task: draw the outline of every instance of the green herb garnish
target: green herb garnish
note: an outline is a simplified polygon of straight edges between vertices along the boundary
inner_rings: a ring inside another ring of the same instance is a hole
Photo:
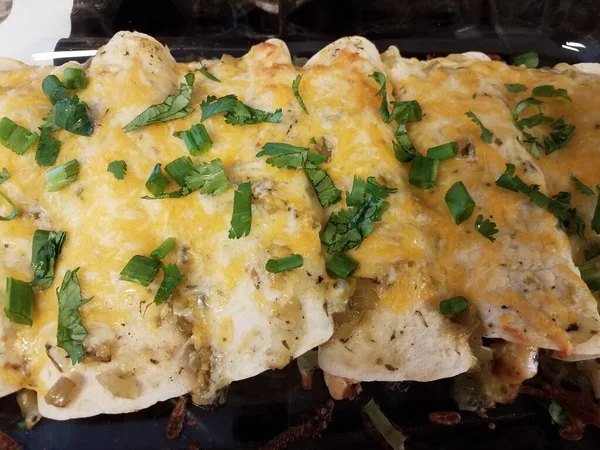
[[[506,87],[509,92],[514,93],[518,93],[527,90],[527,86],[526,86],[522,84],[505,84]]]
[[[582,279],[585,282],[592,293],[600,290],[600,262],[591,262],[577,267],[580,271]]]
[[[208,71],[205,66],[203,66],[199,69],[196,69],[196,71],[201,73],[202,74],[207,78],[212,81],[216,82],[220,82],[222,81]]]
[[[387,93],[386,78],[384,74],[376,71],[372,74],[368,76],[373,79],[378,83],[380,88],[376,95],[382,97],[381,105],[379,111],[385,123],[390,121],[390,114],[388,108]]]
[[[47,172],[45,176],[47,184],[47,190],[50,192],[55,192],[71,184],[77,180],[79,174],[80,168],[79,162],[76,160],[72,160]]]
[[[583,194],[588,195],[593,195],[594,191],[579,180],[571,173],[569,173],[569,177],[573,184],[576,189],[577,190]]]
[[[162,264],[160,261],[153,258],[139,255],[134,255],[120,273],[120,279],[126,281],[136,283],[146,287],[155,279]]]
[[[514,59],[514,66],[524,65],[528,68],[537,68],[539,63],[539,58],[537,52],[527,52],[527,53],[516,55]]]
[[[537,97],[562,97],[570,102],[571,100],[566,89],[557,89],[552,85],[542,85],[535,87],[532,91],[532,96]]]
[[[127,172],[127,166],[126,162],[122,160],[114,161],[109,163],[107,170],[108,172],[112,173],[117,180],[123,180]]]
[[[52,167],[56,162],[60,148],[61,142],[51,135],[52,130],[47,127],[40,127],[41,134],[39,139],[35,156],[35,160],[40,167]]]
[[[150,257],[156,260],[162,260],[167,254],[173,250],[176,244],[176,241],[174,237],[169,237],[154,250],[151,252]]]
[[[427,158],[438,160],[447,160],[452,158],[456,156],[458,152],[458,144],[455,142],[451,142],[436,146],[428,149],[427,154]]]
[[[299,92],[299,89],[300,83],[302,79],[302,75],[299,74],[295,79],[292,84],[292,89],[295,97],[303,110],[306,114],[309,114],[307,109]]]
[[[65,68],[63,72],[63,79],[62,83],[65,88],[70,89],[85,89],[87,86],[87,80],[85,71],[81,69],[77,68]]]
[[[6,294],[4,310],[6,316],[11,322],[31,326],[33,322],[33,293],[32,286],[28,283],[8,276],[6,283]]]
[[[413,185],[423,189],[427,189],[435,187],[435,185],[439,162],[440,161],[424,157],[417,153],[412,161],[410,173],[409,182]]]
[[[173,136],[183,139],[184,142],[191,155],[198,156],[206,152],[212,147],[213,143],[204,125],[202,124],[195,124],[188,130],[175,132]]]
[[[31,282],[32,286],[38,286],[43,290],[49,289],[55,277],[55,270],[57,259],[61,252],[66,236],[66,232],[57,232],[46,230],[36,230],[33,237],[32,246],[32,263],[34,278]]]
[[[291,270],[302,267],[304,261],[302,256],[298,254],[295,254],[288,257],[277,259],[269,259],[266,264],[265,268],[268,272],[273,273],[278,273]]]
[[[61,287],[57,289],[57,293],[59,308],[58,316],[57,345],[68,353],[71,359],[72,364],[74,365],[83,361],[85,355],[83,345],[83,341],[87,335],[87,330],[82,322],[80,311],[80,307],[86,304],[91,298],[86,299],[82,298],[80,284],[77,275],[79,268],[72,271],[68,270],[65,275]]]
[[[178,268],[175,264],[168,264],[163,267],[164,277],[155,296],[154,301],[155,305],[160,305],[166,301],[170,298],[173,292],[182,281],[182,276]]]
[[[11,208],[11,211],[8,216],[4,216],[0,215],[0,221],[8,221],[12,220],[18,216],[19,215],[19,211],[15,204],[14,204],[10,198],[1,191],[0,192],[0,197],[1,197],[8,203]]]
[[[206,100],[201,103],[202,114],[201,119],[202,122],[216,114],[225,113],[225,122],[232,125],[246,125],[255,124],[263,122],[274,123],[279,123],[282,116],[282,110],[278,109],[272,113],[252,108],[238,100],[235,95],[229,95],[219,98],[212,96],[208,96]]]
[[[247,182],[239,185],[237,190],[234,193],[234,198],[233,211],[231,221],[231,228],[229,231],[229,239],[238,239],[248,235],[251,231],[252,215],[252,211],[251,207],[252,201],[251,183]]]
[[[492,242],[493,242],[497,239],[493,235],[498,233],[500,231],[496,227],[496,223],[488,219],[483,220],[483,215],[479,214],[476,219],[475,224],[475,229],[481,234]]]
[[[33,133],[21,126],[17,124],[7,117],[3,117],[0,121],[0,143],[18,155],[24,155],[30,147],[31,147],[38,137],[37,133]]]
[[[327,262],[326,267],[329,272],[343,279],[347,278],[359,267],[359,262],[351,257],[344,253],[337,253],[332,256],[332,258]]]
[[[10,177],[8,170],[5,168],[3,168],[0,172],[0,185],[7,181]]]
[[[339,202],[341,198],[341,191],[335,187],[333,181],[327,173],[327,172],[311,162],[307,162],[304,169],[307,176],[314,189],[320,204],[324,208]]]
[[[163,103],[151,106],[141,113],[122,129],[126,132],[130,132],[138,128],[161,122],[175,120],[186,116],[193,112],[193,108],[189,106],[192,97],[193,77],[193,73],[188,73],[185,78],[186,82],[181,84],[177,94],[168,96]],[[192,74],[192,77],[187,76]]]
[[[553,153],[553,152],[566,146],[571,139],[575,130],[575,125],[567,124],[562,117],[551,124],[551,130],[548,136],[544,136],[544,143],[546,155]]]
[[[443,301],[439,303],[440,312],[445,316],[453,316],[461,313],[467,309],[469,305],[465,297],[461,296],[457,296]]]
[[[481,129],[481,140],[485,143],[489,144],[492,142],[493,134],[490,130],[485,127],[482,123],[472,111],[469,111],[464,114],[467,116],[471,119],[471,121],[478,125]]]
[[[445,200],[456,224],[458,225],[468,219],[472,215],[475,205],[474,201],[468,192],[463,182],[460,181],[453,184],[451,188],[447,192],[445,196]]]
[[[42,89],[45,95],[50,101],[54,106],[58,101],[68,99],[68,93],[66,89],[56,75],[49,75],[44,78],[42,85]]]

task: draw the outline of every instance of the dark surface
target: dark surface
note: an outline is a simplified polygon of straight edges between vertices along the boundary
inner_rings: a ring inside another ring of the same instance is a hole
[[[0,400],[0,430],[10,435],[27,449],[61,450],[66,449],[188,449],[191,443],[195,443],[202,449],[255,448],[302,420],[304,416],[329,398],[320,372],[315,377],[315,386],[311,392],[301,389],[295,363],[285,370],[269,372],[249,380],[235,383],[231,386],[226,405],[211,411],[203,410],[194,406],[188,406],[188,420],[179,439],[168,441],[165,431],[169,416],[175,405],[175,400],[166,402],[135,414],[98,417],[61,422],[44,419],[29,433],[18,429],[19,413],[13,396]],[[484,419],[475,414],[463,412],[461,424],[451,427],[434,425],[427,420],[430,412],[457,409],[448,395],[447,381],[430,383],[363,383],[364,391],[357,400],[336,402],[332,422],[321,438],[297,442],[291,449],[385,449],[363,418],[361,408],[370,398],[374,398],[384,412],[408,437],[407,450],[454,449],[526,450],[597,449],[600,441],[600,430],[590,427],[581,441],[571,442],[560,439],[547,411],[533,398],[522,396],[516,403],[487,411],[490,418]],[[492,421],[496,427],[493,431],[487,428]]]
[[[309,0],[298,6],[291,0],[280,0],[280,15],[270,14],[246,2],[228,0],[75,0],[72,35],[58,44],[57,50],[96,49],[121,29],[147,32],[168,45],[178,61],[191,56],[220,57],[223,52],[241,56],[253,44],[271,37],[283,38],[295,56],[310,56],[335,39],[346,35],[361,34],[374,41],[381,50],[396,44],[404,55],[421,57],[474,50],[497,54],[509,60],[513,54],[534,50],[540,54],[542,65],[600,60],[600,1],[528,0],[510,2],[503,0],[379,0],[349,0],[343,1]],[[226,405],[210,412],[188,405],[188,418],[196,420],[194,425],[186,424],[180,438],[173,442],[166,438],[165,427],[176,400],[165,402],[135,414],[97,417],[66,422],[43,420],[30,433],[19,429],[17,424],[21,420],[14,395],[0,400],[0,428],[29,450],[46,449],[188,449],[193,442],[202,449],[255,448],[303,419],[303,415],[329,398],[320,373],[316,375],[314,391],[304,391],[300,386],[296,369],[294,365],[282,371],[271,372],[232,385]],[[600,448],[600,430],[590,427],[582,441],[571,442],[560,439],[546,409],[532,398],[522,397],[514,404],[489,411],[487,420],[471,413],[462,413],[462,423],[453,427],[435,426],[427,420],[430,412],[457,408],[449,397],[446,380],[432,383],[365,383],[363,393],[358,400],[336,402],[332,423],[320,439],[298,442],[292,449],[376,449],[385,448],[366,426],[361,411],[361,406],[373,396],[385,414],[408,435],[407,450],[453,449],[544,450],[573,449],[584,450]],[[585,45],[579,52],[562,48],[570,40]],[[487,427],[492,421],[497,426],[493,431]]]

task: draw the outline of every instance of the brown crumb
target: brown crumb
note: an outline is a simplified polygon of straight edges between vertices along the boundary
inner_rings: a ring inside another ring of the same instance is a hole
[[[1,432],[0,433],[0,450],[20,450],[21,448],[14,440],[7,435]]]
[[[488,428],[491,430],[495,430],[496,426],[494,422],[490,422],[488,425]]]
[[[330,399],[315,411],[311,417],[304,423],[291,427],[267,443],[261,450],[279,450],[284,449],[300,439],[313,438],[319,436],[322,431],[325,430],[331,421],[334,402]]]
[[[187,425],[192,427],[196,425],[196,420],[193,418],[188,418],[188,420],[186,422]]]
[[[182,432],[184,420],[186,413],[185,407],[186,401],[186,396],[181,396],[178,401],[169,419],[166,429],[166,435],[168,439],[173,440],[178,438]]]
[[[482,408],[476,411],[476,412],[479,417],[486,419],[488,418],[488,414],[487,416],[486,411],[484,408]]]
[[[429,420],[433,423],[439,425],[455,425],[459,423],[461,419],[460,413],[452,411],[450,412],[434,412],[429,414]]]
[[[195,443],[190,443],[189,446],[189,450],[200,450],[200,447]]]

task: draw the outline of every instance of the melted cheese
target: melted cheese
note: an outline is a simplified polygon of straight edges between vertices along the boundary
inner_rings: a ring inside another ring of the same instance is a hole
[[[327,340],[334,328],[325,308],[325,294],[329,285],[319,239],[321,209],[303,172],[277,170],[255,156],[264,143],[288,141],[285,134],[302,115],[290,87],[297,72],[284,45],[277,41],[261,44],[236,63],[206,62],[212,72],[223,81],[218,84],[198,75],[191,104],[196,112],[180,120],[153,125],[127,134],[121,128],[149,105],[160,103],[177,89],[185,74],[200,67],[199,63],[177,64],[159,43],[141,34],[119,33],[87,66],[88,87],[77,94],[88,104],[96,127],[91,137],[76,136],[61,130],[57,135],[62,144],[57,165],[76,157],[82,166],[78,181],[56,193],[48,193],[43,179],[47,169],[36,166],[33,149],[22,157],[2,148],[2,166],[7,168],[12,178],[1,187],[23,211],[17,220],[0,223],[0,278],[31,279],[30,246],[34,230],[41,228],[67,231],[67,238],[58,262],[57,278],[50,290],[36,293],[33,328],[25,327],[1,319],[3,338],[0,350],[0,378],[3,391],[28,386],[39,392],[42,414],[60,419],[135,410],[194,389],[196,402],[210,402],[217,389],[270,368],[284,367],[289,360]],[[236,126],[226,124],[221,114],[204,122],[215,145],[203,157],[194,157],[194,163],[220,158],[231,184],[251,181],[254,193],[252,231],[248,237],[234,241],[227,238],[233,203],[233,187],[216,198],[196,193],[182,199],[146,201],[140,198],[147,194],[144,184],[156,162],[164,164],[189,154],[182,140],[172,134],[201,121],[199,104],[208,94],[219,96],[234,94],[253,107],[269,111],[284,108],[283,123]],[[88,356],[82,364],[72,366],[56,346],[57,299],[55,291],[67,269],[79,268],[83,296],[95,297],[80,310],[89,335],[84,343]],[[50,73],[61,74],[62,68],[25,69],[0,74],[0,112],[31,130],[40,125],[50,106],[41,89],[42,79]],[[134,254],[147,255],[168,237],[176,237],[178,249],[164,260],[177,263],[184,279],[168,305],[147,307],[153,300],[160,278],[147,288],[119,280],[119,272]],[[64,360],[65,375],[81,383],[81,391],[67,408],[59,409],[45,403],[42,397],[61,375],[45,353],[47,344]],[[138,400],[115,398],[95,380],[98,373],[114,369],[134,371],[141,393]],[[274,275],[265,271],[266,260],[294,253],[303,254],[304,266],[296,271]],[[110,161],[125,160],[129,168],[125,179],[119,182],[106,170]],[[102,343],[111,343],[111,362],[99,362],[89,355]],[[300,131],[293,143],[305,145],[311,137]],[[196,375],[189,369],[189,353],[201,369]],[[180,317],[192,322],[191,333],[180,326]]]

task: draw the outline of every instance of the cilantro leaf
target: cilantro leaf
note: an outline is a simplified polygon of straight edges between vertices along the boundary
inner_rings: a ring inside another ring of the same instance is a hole
[[[44,126],[40,128],[40,139],[39,139],[35,156],[35,160],[39,166],[53,166],[56,162],[60,148],[61,142],[49,134],[53,131],[49,128]]]
[[[87,335],[87,330],[82,322],[80,311],[80,307],[86,304],[90,299],[86,299],[82,298],[80,285],[77,274],[80,268],[78,268],[73,271],[68,270],[65,275],[61,287],[57,289],[57,293],[59,309],[58,314],[57,345],[67,351],[71,359],[72,364],[76,364],[83,361],[85,355],[83,345],[83,341]]]
[[[557,89],[552,85],[541,85],[536,87],[532,91],[532,96],[537,97],[561,97],[571,102],[571,98],[569,97],[566,89]]]
[[[387,94],[386,78],[384,74],[376,71],[372,74],[368,76],[373,79],[378,83],[380,88],[376,95],[382,97],[381,105],[379,111],[385,123],[390,121],[390,114],[388,109]]]
[[[588,195],[593,195],[594,191],[579,180],[571,173],[569,173],[569,177],[573,184],[576,189],[583,194]]]
[[[532,144],[528,151],[535,159],[539,159],[540,155],[538,147],[544,148],[543,147],[543,145],[531,134],[524,131],[522,131],[524,138],[524,142]]]
[[[505,84],[506,87],[509,92],[514,93],[518,93],[527,90],[527,86],[526,86],[522,84]]]
[[[282,110],[278,109],[272,113],[267,112],[257,109],[252,108],[238,100],[235,95],[231,94],[217,99],[215,96],[208,96],[206,100],[201,103],[202,114],[201,119],[202,122],[216,114],[225,112],[225,122],[234,125],[246,125],[255,124],[263,122],[274,123],[279,123],[282,116]]]
[[[193,112],[193,108],[189,106],[192,97],[193,77],[188,77],[187,74],[185,83],[181,83],[177,94],[168,96],[163,103],[155,105],[149,107],[136,117],[122,129],[126,132],[130,132],[139,128],[153,124],[169,121],[181,118],[186,116]]]
[[[219,159],[215,159],[208,163],[203,163],[193,168],[185,178],[185,187],[193,192],[200,189],[200,193],[215,196],[221,194],[229,187],[229,181],[227,178],[222,166],[222,161]]]
[[[79,99],[76,95],[72,97],[58,101],[54,106],[52,111],[46,120],[52,124],[49,124],[49,129],[55,131],[55,126],[77,135],[85,136],[89,136],[94,132],[94,127],[88,115],[89,110],[88,105]]]
[[[598,198],[591,224],[591,227],[593,231],[600,235],[600,185],[599,183],[596,187],[596,188],[598,192]]]
[[[306,162],[304,170],[315,191],[318,199],[322,207],[325,208],[340,201],[341,197],[341,191],[337,189],[327,172],[311,162]]]
[[[271,156],[265,160],[269,164],[275,167],[290,169],[299,169],[303,167],[307,161],[309,150],[309,148],[300,147],[284,143],[269,142],[264,145],[261,151],[256,154],[257,157],[266,156]]]
[[[380,221],[383,214],[389,207],[389,203],[373,196],[368,196],[366,200],[359,206],[352,207],[346,210],[343,209],[331,215],[321,235],[321,242],[328,247],[328,253],[333,254],[359,247],[363,240],[374,230],[373,223]]]
[[[522,100],[517,104],[513,113],[513,119],[517,122],[521,113],[529,106],[535,106],[540,113],[541,111],[541,105],[544,103],[533,97],[529,97],[523,100]]]
[[[127,166],[126,162],[122,160],[117,160],[119,161],[114,161],[110,162],[108,166],[107,171],[112,173],[117,180],[123,180],[127,172]]]
[[[410,162],[415,158],[416,154],[416,149],[413,145],[407,133],[407,129],[406,124],[403,123],[398,125],[397,129],[394,134],[396,141],[393,142],[393,149],[397,160],[401,162]]]
[[[464,114],[467,116],[471,119],[471,121],[478,125],[481,129],[481,140],[485,143],[489,144],[492,142],[493,134],[490,130],[485,127],[482,123],[472,111],[469,111]]]
[[[496,223],[491,221],[488,219],[483,220],[483,215],[479,214],[476,219],[475,224],[475,229],[481,234],[492,242],[493,242],[497,239],[492,236],[500,231],[496,227]]]
[[[231,221],[231,228],[229,231],[229,239],[238,239],[248,235],[251,231],[252,215],[252,211],[251,207],[252,203],[252,192],[250,183],[246,182],[239,185],[237,190],[234,193],[234,198],[233,211]]]
[[[34,278],[31,282],[32,286],[38,286],[43,290],[49,289],[55,277],[55,268],[58,257],[61,252],[64,241],[66,237],[66,232],[58,232],[43,230],[36,230],[34,234],[32,246],[32,263]]]
[[[529,52],[515,56],[514,61],[514,66],[524,65],[528,68],[537,68],[539,63],[539,58],[537,53],[532,51],[533,52]]]
[[[300,83],[302,79],[302,75],[298,75],[295,79],[292,84],[292,88],[294,95],[301,107],[307,115],[308,114],[309,114],[307,109],[299,92],[299,89]]]
[[[549,135],[544,137],[544,143],[546,155],[553,153],[553,152],[566,146],[573,136],[575,130],[575,126],[565,122],[563,118],[560,118],[552,123]]]
[[[391,101],[393,109],[390,114],[388,122],[395,120],[400,124],[403,124],[411,122],[418,122],[422,120],[422,110],[420,104],[415,100],[408,101]]]

